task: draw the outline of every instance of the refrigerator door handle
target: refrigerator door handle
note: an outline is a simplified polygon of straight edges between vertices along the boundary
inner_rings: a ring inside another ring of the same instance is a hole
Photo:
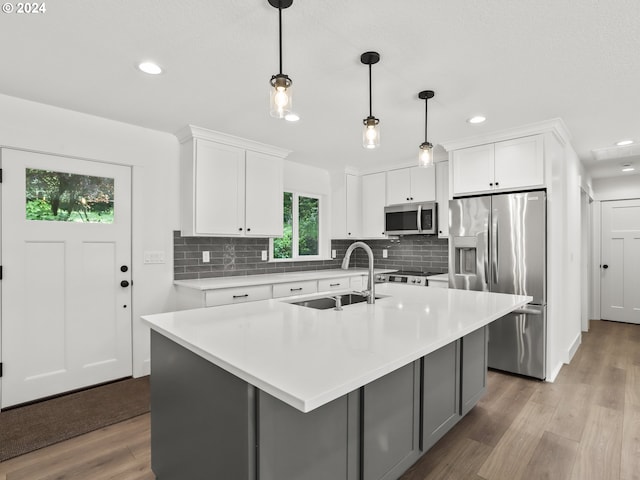
[[[492,250],[491,254],[492,272],[492,285],[496,285],[499,281],[498,276],[498,253],[499,249],[498,240],[498,220],[497,216],[494,211],[492,218],[491,246]]]
[[[514,314],[521,314],[538,315],[542,315],[542,310],[538,310],[524,307],[526,308],[517,309],[511,312]]]
[[[422,230],[422,224],[421,220],[422,209],[422,205],[418,205],[417,216],[417,229],[420,233]]]

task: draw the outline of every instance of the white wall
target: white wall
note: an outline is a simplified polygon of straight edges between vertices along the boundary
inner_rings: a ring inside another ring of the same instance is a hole
[[[549,132],[545,136],[545,157],[548,201],[547,208],[547,380],[553,381],[564,363],[569,363],[581,341],[581,297],[580,284],[581,242],[581,215],[580,196],[582,179],[580,161],[566,137],[562,139]]]
[[[597,178],[593,180],[594,199],[599,201],[631,199],[640,198],[640,173],[633,175],[628,175],[606,178]]]
[[[133,333],[133,366],[134,376],[146,375],[149,370],[149,333],[138,318],[142,315],[172,310],[175,304],[173,294],[173,230],[179,229],[178,204],[178,168],[179,144],[174,135],[3,95],[0,95],[0,147],[9,147],[132,166],[132,223]],[[166,264],[143,265],[143,252],[147,250],[165,251]]]

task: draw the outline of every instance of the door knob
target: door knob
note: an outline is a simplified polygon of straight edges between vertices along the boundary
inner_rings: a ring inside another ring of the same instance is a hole
[[[121,287],[127,287],[129,286],[129,282],[126,280],[124,280],[120,282]]]
[[[608,265],[606,264],[605,264],[601,266],[603,267],[601,268],[608,269]]]

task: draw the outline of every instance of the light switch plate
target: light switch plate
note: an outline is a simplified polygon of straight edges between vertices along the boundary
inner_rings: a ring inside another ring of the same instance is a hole
[[[208,251],[203,251],[202,254],[202,259],[203,263],[209,263],[210,261],[210,252]]]
[[[268,258],[268,251],[264,250],[263,250],[261,252],[261,257],[262,261],[266,261]]]
[[[336,256],[336,251],[337,250],[333,249],[331,251],[331,258],[334,258],[335,260]]]
[[[384,258],[388,258],[388,251],[387,249],[383,249],[382,252],[382,257]]]
[[[165,264],[165,251],[144,251],[143,256],[143,260],[144,264]]]

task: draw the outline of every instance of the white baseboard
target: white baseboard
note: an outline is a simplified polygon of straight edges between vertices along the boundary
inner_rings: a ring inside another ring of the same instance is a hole
[[[560,362],[554,367],[550,371],[545,380],[548,382],[554,382],[564,364],[569,364],[573,358],[579,347],[581,343],[582,334],[579,332],[569,348],[566,354],[566,359],[564,362]]]
[[[582,335],[581,333],[578,333],[576,337],[572,343],[568,352],[567,362],[565,363],[570,363],[578,349],[581,343],[581,339]]]
[[[547,376],[545,380],[546,381],[552,383],[554,382],[560,371],[563,365],[564,364],[560,362],[553,368]]]

